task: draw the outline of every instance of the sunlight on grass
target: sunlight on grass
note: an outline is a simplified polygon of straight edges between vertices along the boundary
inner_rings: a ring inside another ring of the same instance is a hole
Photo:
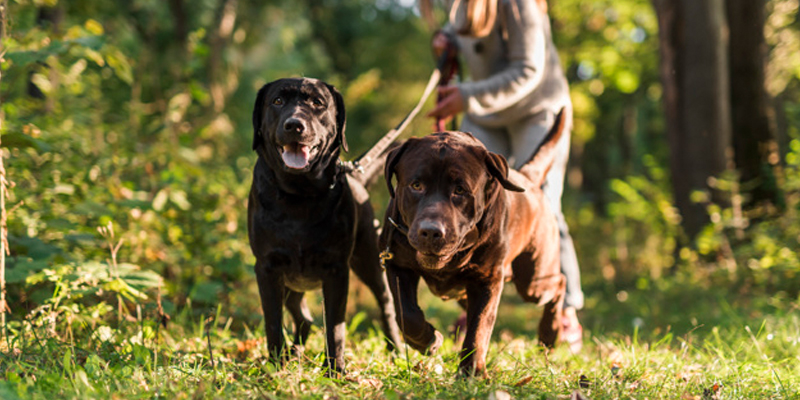
[[[341,379],[326,378],[322,369],[324,342],[321,328],[313,329],[304,358],[291,360],[281,369],[266,361],[265,341],[261,333],[233,333],[229,319],[218,318],[210,334],[215,363],[212,367],[202,321],[186,331],[175,323],[167,331],[150,321],[123,324],[123,329],[105,329],[107,334],[85,335],[66,342],[45,326],[22,325],[2,341],[0,399],[43,398],[45,392],[63,398],[346,398],[427,399],[499,398],[507,394],[512,398],[566,398],[576,390],[593,399],[638,398],[672,398],[695,399],[728,398],[797,398],[800,381],[800,318],[796,316],[781,318],[773,317],[756,324],[727,329],[700,329],[680,335],[669,333],[643,341],[638,333],[628,336],[587,336],[583,353],[572,355],[565,346],[548,352],[536,344],[534,334],[504,329],[495,333],[488,358],[488,378],[464,379],[456,377],[459,345],[449,336],[438,354],[428,357],[403,347],[393,355],[387,352],[380,331],[362,314],[352,319],[346,351],[350,374]]]

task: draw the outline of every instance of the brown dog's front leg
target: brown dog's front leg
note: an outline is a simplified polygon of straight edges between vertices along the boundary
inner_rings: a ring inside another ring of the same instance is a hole
[[[279,365],[283,365],[285,356],[288,356],[284,351],[284,340],[282,326],[282,321],[283,301],[285,288],[282,274],[271,270],[265,261],[257,260],[255,270],[265,322],[265,329],[267,338],[269,354],[271,360]]]
[[[424,354],[434,354],[443,343],[443,336],[425,320],[424,314],[418,304],[417,297],[417,292],[420,276],[414,271],[389,265],[386,270],[389,283],[395,302],[397,322],[403,334],[404,339],[411,347]]]
[[[325,315],[324,314],[326,337],[326,365],[329,374],[334,373],[346,374],[344,359],[345,333],[345,316],[349,278],[349,269],[344,266],[331,266],[330,273],[323,281],[323,295]]]
[[[461,362],[459,366],[459,372],[463,375],[477,375],[485,372],[486,356],[496,319],[497,311],[503,287],[503,279],[498,279],[486,285],[477,283],[467,287],[467,322],[466,333],[461,352]]]

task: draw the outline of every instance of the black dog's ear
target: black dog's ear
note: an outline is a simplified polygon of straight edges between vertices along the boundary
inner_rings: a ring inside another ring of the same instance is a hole
[[[401,145],[396,147],[388,153],[385,164],[384,175],[387,185],[390,196],[393,197],[395,196],[395,192],[392,183],[392,178],[394,174],[394,170],[396,166],[400,159],[401,155],[405,152],[409,145],[409,143],[417,139],[413,138],[409,139]]]
[[[344,151],[348,153],[349,149],[345,136],[346,118],[346,113],[344,100],[340,92],[332,85],[326,84],[327,88],[333,96],[335,101],[336,109],[337,138],[338,138]]]
[[[485,159],[485,163],[489,174],[499,181],[504,189],[517,192],[525,192],[524,188],[520,187],[508,180],[508,174],[509,168],[506,159],[501,155],[488,151]]]
[[[253,128],[254,133],[253,140],[252,149],[256,150],[263,141],[262,134],[262,129],[264,114],[264,107],[266,100],[266,95],[272,82],[271,83],[265,84],[258,92],[255,103],[252,116]]]

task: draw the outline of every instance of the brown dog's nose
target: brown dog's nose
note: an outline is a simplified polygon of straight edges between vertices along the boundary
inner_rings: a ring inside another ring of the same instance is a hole
[[[287,119],[284,123],[284,130],[288,132],[299,133],[304,132],[305,128],[304,124],[301,120],[292,117]]]
[[[417,231],[417,238],[421,245],[427,250],[438,250],[443,243],[444,235],[445,234],[443,225],[436,221],[426,220],[419,223]]]

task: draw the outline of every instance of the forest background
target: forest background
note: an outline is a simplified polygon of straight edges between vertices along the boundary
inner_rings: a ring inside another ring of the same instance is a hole
[[[26,379],[17,366],[25,336],[62,343],[84,337],[88,347],[125,342],[123,331],[158,340],[158,326],[175,341],[188,332],[209,332],[207,320],[224,327],[223,336],[240,344],[263,340],[262,320],[246,231],[246,201],[253,165],[251,113],[257,90],[268,81],[287,76],[316,77],[333,84],[343,93],[347,108],[348,160],[361,155],[414,106],[434,65],[429,45],[431,30],[417,15],[412,0],[266,1],[239,0],[92,2],[72,0],[5,0],[2,5],[2,76],[0,82],[2,154],[8,191],[5,200],[7,236],[3,291],[7,307],[3,312],[2,373],[18,392]],[[587,302],[581,316],[589,337],[662,338],[668,333],[711,332],[720,327],[758,326],[770,320],[791,325],[789,343],[797,348],[800,279],[800,77],[800,19],[797,0],[670,1],[666,0],[549,0],[554,38],[570,83],[575,119],[564,206],[580,259]],[[375,332],[373,301],[359,284],[353,282],[348,310],[357,320],[354,332]],[[498,331],[534,337],[536,309],[516,307],[499,320]],[[430,298],[429,314],[446,326],[458,316],[457,306]],[[371,187],[374,208],[381,215],[388,198],[382,184]],[[428,134],[432,123],[418,117],[405,136]],[[318,296],[311,306],[321,316]]]

